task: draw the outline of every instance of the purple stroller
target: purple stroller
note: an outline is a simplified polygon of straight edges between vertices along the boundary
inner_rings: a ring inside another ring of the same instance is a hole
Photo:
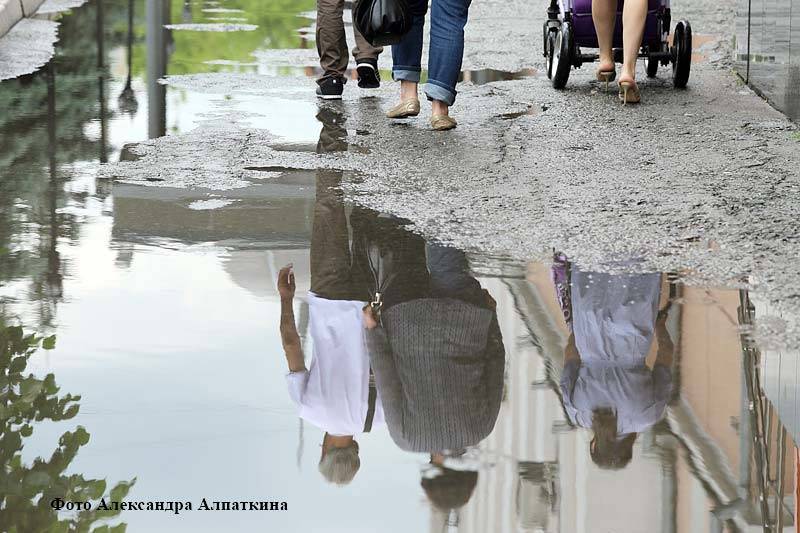
[[[544,56],[547,60],[547,74],[554,88],[561,89],[566,85],[572,66],[579,68],[583,63],[597,61],[597,53],[583,53],[581,48],[597,48],[598,44],[591,13],[592,0],[552,0],[548,12],[548,20],[544,22],[543,33]],[[669,41],[670,17],[670,0],[648,0],[648,9],[641,49],[639,55],[644,58],[647,76],[651,78],[656,76],[659,64],[666,66],[671,64],[673,84],[676,88],[685,88],[690,74],[692,47],[691,25],[685,20],[678,21],[674,30],[671,46]],[[617,15],[613,40],[615,62],[622,62],[622,14],[623,0],[618,0]]]

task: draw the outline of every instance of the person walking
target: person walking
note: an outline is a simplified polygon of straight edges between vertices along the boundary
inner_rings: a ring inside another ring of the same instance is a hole
[[[648,0],[625,0],[622,15],[623,41],[623,62],[622,71],[619,78],[619,97],[624,103],[640,103],[641,95],[635,80],[636,75],[635,68],[643,36],[648,6]],[[616,76],[616,72],[612,49],[617,13],[618,0],[592,0],[592,14],[599,47],[599,65],[596,75],[598,80],[607,83],[614,80]]]
[[[317,81],[318,86],[316,92],[318,97],[324,99],[341,99],[346,79],[345,75],[349,60],[348,47],[343,19],[344,7],[344,0],[317,0],[316,39],[318,53],[323,74]],[[354,38],[356,45],[352,52],[355,60],[358,77],[358,86],[363,89],[375,89],[381,86],[377,60],[382,50],[369,44],[353,25]]]
[[[464,28],[467,22],[470,0],[431,0],[431,23],[428,68],[428,78],[425,88],[425,94],[432,103],[431,127],[435,130],[450,130],[457,126],[456,120],[449,116],[449,108],[454,104],[456,97],[456,85],[461,69],[464,47]],[[421,110],[418,95],[418,85],[420,81],[424,23],[428,7],[428,0],[409,0],[409,5],[412,16],[411,30],[404,36],[400,43],[392,46],[393,63],[392,76],[395,81],[400,81],[400,102],[387,112],[388,117],[394,119],[417,116]]]

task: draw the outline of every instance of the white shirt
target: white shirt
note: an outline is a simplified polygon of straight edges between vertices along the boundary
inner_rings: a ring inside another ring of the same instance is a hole
[[[369,379],[370,365],[362,316],[362,310],[367,302],[324,299],[309,291],[308,295],[309,313],[309,331],[313,342],[312,359],[309,370],[288,373],[287,382],[290,397],[299,407],[301,417],[332,435],[340,436],[361,434],[363,431],[368,409]],[[374,428],[384,424],[383,411],[378,394],[372,426]]]

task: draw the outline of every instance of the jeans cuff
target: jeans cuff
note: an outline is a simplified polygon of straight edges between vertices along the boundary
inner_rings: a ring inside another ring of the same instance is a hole
[[[400,80],[413,82],[418,83],[421,77],[421,69],[413,70],[413,67],[400,67],[402,68],[395,67],[392,71],[392,77],[394,81],[400,81]]]
[[[444,102],[447,106],[452,106],[456,97],[456,91],[447,87],[443,84],[434,80],[429,79],[426,84],[424,91],[429,100],[436,100]]]

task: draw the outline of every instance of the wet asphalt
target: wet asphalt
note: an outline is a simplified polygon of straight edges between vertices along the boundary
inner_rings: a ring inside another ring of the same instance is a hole
[[[428,126],[429,106],[415,119],[391,122],[382,115],[395,101],[396,85],[387,82],[374,98],[362,98],[350,85],[342,102],[320,103],[320,109],[346,127],[348,151],[325,154],[282,149],[280,139],[240,123],[242,114],[213,116],[191,133],[150,140],[133,148],[138,159],[102,166],[98,176],[128,182],[222,190],[243,187],[270,176],[270,170],[328,167],[351,171],[347,191],[357,203],[404,217],[422,235],[470,250],[515,260],[548,259],[557,250],[589,269],[614,270],[620,259],[638,258],[637,269],[675,272],[688,283],[750,288],[757,297],[773,302],[781,316],[761,317],[758,335],[768,346],[800,347],[800,236],[796,219],[800,202],[800,134],[794,125],[741,82],[731,68],[735,2],[675,1],[672,20],[689,19],[700,46],[687,90],[674,90],[665,67],[656,79],[646,80],[640,64],[643,105],[622,107],[615,94],[594,81],[592,64],[573,71],[565,91],[554,91],[545,75],[540,40],[546,2],[475,0],[471,11],[464,70],[538,70],[535,75],[521,79],[480,84],[463,83],[453,113],[461,125],[452,132],[431,132]],[[267,94],[314,102],[312,79],[246,74],[197,74],[167,77],[165,84],[213,94]],[[314,62],[313,52],[295,52],[294,66]]]

